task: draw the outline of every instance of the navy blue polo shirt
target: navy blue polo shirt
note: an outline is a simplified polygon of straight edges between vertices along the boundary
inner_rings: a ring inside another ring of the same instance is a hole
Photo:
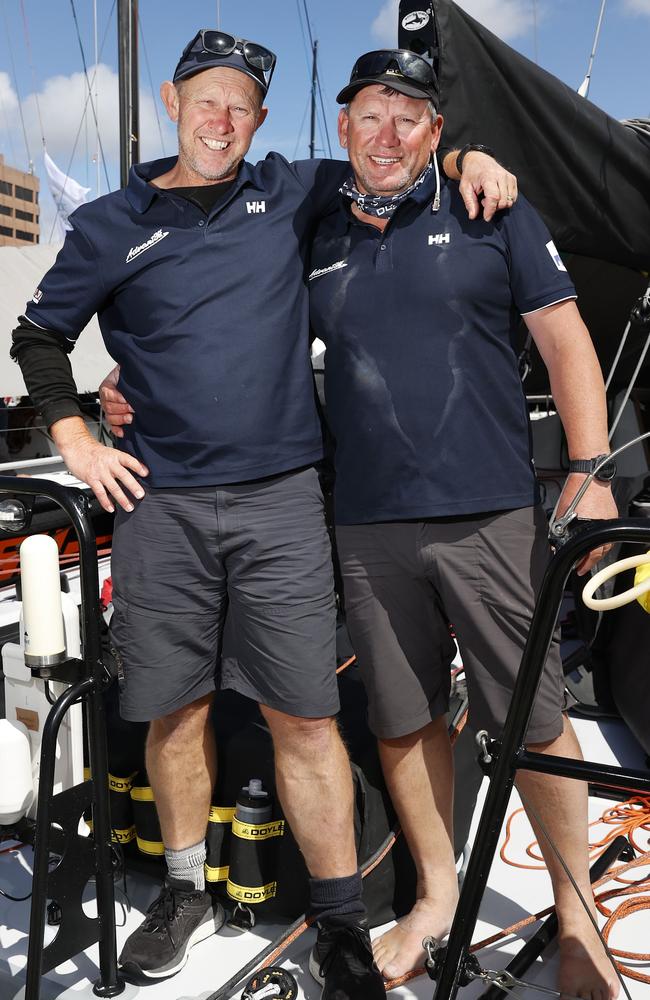
[[[336,521],[343,524],[460,515],[516,508],[537,502],[537,491],[530,451],[528,414],[513,344],[520,315],[575,296],[574,288],[539,216],[523,197],[490,223],[469,220],[456,183],[442,180],[440,210],[432,212],[436,181],[433,176],[400,206],[385,232],[352,217],[347,201],[320,223],[312,249],[309,278],[311,321],[315,334],[325,343],[325,395],[328,421],[336,441]]]
[[[193,202],[147,183],[171,169],[175,158],[139,165],[131,171],[128,187],[81,207],[70,217],[74,227],[25,314],[32,323],[64,334],[72,343],[95,312],[108,350],[121,367],[120,388],[136,412],[121,444],[150,468],[149,482],[156,487],[216,484],[250,480],[301,467],[322,457],[322,438],[315,402],[308,341],[308,308],[305,269],[315,219],[331,208],[337,190],[350,168],[341,161],[307,161],[290,164],[276,153],[255,165],[243,162],[234,185],[208,216]]]

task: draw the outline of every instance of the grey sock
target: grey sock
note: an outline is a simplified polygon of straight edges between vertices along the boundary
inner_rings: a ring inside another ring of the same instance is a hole
[[[169,876],[175,880],[190,881],[197,890],[205,891],[205,875],[204,866],[206,858],[206,845],[204,840],[195,845],[179,850],[165,849],[165,855]]]

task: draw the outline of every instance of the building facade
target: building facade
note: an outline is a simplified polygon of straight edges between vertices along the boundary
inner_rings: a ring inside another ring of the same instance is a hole
[[[3,155],[0,154],[0,246],[23,246],[38,243],[40,233],[39,180],[35,175],[24,172],[5,164]]]

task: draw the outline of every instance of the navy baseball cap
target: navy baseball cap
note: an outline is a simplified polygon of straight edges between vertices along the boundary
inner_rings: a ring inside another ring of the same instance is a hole
[[[354,64],[348,85],[339,93],[336,99],[339,104],[347,104],[358,91],[369,85],[383,85],[410,97],[430,100],[437,109],[439,99],[438,84],[432,65],[424,58],[407,49],[389,49],[372,51],[361,56]]]
[[[200,29],[184,49],[174,73],[173,82],[178,82],[206,69],[221,66],[227,66],[237,69],[251,77],[261,88],[264,96],[267,92],[276,62],[276,55],[264,46],[215,29]]]

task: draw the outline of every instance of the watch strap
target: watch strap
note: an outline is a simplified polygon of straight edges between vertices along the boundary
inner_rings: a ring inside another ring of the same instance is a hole
[[[462,147],[457,155],[456,162],[456,166],[458,173],[462,175],[463,162],[468,153],[474,151],[483,153],[491,157],[496,160],[496,154],[491,148],[485,145],[469,143]]]
[[[603,482],[610,482],[617,474],[616,461],[608,453],[604,453],[589,459],[575,459],[569,461],[569,473],[577,473],[590,474],[595,473],[596,480]]]

